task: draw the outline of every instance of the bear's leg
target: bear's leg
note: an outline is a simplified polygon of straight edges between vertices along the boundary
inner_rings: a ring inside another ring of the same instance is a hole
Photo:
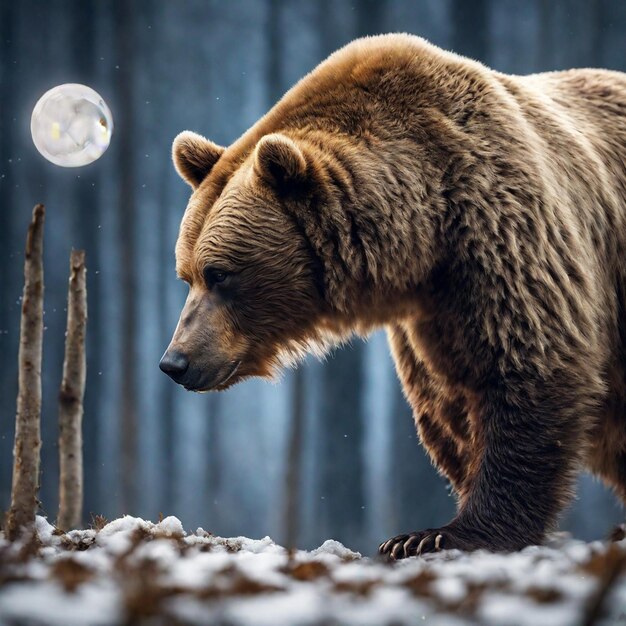
[[[456,494],[461,495],[466,477],[468,458],[464,449],[460,447],[454,437],[449,434],[440,420],[434,418],[426,411],[416,412],[414,409],[414,416],[420,441],[426,450],[437,470],[447,478]]]
[[[417,361],[408,340],[407,333],[399,326],[394,326],[389,329],[388,335],[391,349],[400,375],[404,393],[413,411],[416,426],[420,440],[439,472],[449,480],[455,492],[460,495],[466,475],[466,469],[469,462],[467,444],[469,437],[469,430],[466,411],[462,402],[445,397],[422,363]]]
[[[468,476],[466,496],[462,500],[456,517],[444,527],[399,536],[382,544],[379,551],[395,559],[439,550],[455,548],[468,551],[482,548],[497,551],[514,551],[528,545],[541,542],[547,529],[555,522],[557,514],[569,497],[574,479],[578,445],[577,440],[580,409],[585,405],[573,402],[574,395],[570,395],[569,409],[562,404],[569,394],[564,388],[537,393],[538,382],[528,393],[494,390],[484,393],[478,411],[481,432],[477,433],[482,451],[477,466]]]

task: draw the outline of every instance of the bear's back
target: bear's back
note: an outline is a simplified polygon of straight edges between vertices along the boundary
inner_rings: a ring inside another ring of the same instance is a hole
[[[626,169],[626,73],[602,69],[584,68],[519,77],[522,83],[542,92],[550,98],[549,103],[566,115],[577,132],[585,134],[599,151],[616,160],[615,164]]]

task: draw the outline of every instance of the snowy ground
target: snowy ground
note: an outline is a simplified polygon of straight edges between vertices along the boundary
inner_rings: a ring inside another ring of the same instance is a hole
[[[450,552],[391,563],[364,558],[331,539],[312,552],[289,552],[268,539],[218,538],[200,529],[186,535],[179,520],[171,516],[156,524],[128,516],[106,524],[101,530],[73,531],[63,536],[43,518],[37,518],[37,538],[11,545],[0,538],[0,625],[47,624],[70,626],[125,624],[206,624],[243,625],[349,624],[373,626],[411,624],[459,625],[472,623],[565,626],[580,624],[626,624],[626,577],[619,574],[626,560],[626,539],[612,543],[583,543],[558,534],[544,547],[530,547],[517,554],[506,555]]]

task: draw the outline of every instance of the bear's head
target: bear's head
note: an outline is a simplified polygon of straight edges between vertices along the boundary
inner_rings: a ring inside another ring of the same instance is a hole
[[[177,273],[189,286],[189,293],[171,342],[160,363],[161,369],[188,389],[197,391],[222,390],[249,376],[272,376],[281,364],[293,360],[319,341],[319,321],[325,310],[319,263],[293,211],[306,205],[311,191],[311,171],[313,166],[304,146],[282,134],[266,135],[242,158],[196,134],[186,131],[174,139],[173,158],[178,173],[191,185],[193,192],[181,224],[176,250]]]

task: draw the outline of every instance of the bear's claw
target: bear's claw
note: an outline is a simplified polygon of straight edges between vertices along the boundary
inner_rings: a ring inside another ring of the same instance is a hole
[[[413,556],[444,550],[447,544],[445,532],[439,529],[430,529],[423,531],[399,535],[390,539],[379,546],[379,553],[395,560]]]
[[[397,560],[413,556],[417,556],[449,549],[457,549],[469,551],[482,547],[477,540],[468,533],[455,532],[455,528],[450,526],[436,529],[429,529],[422,531],[399,535],[384,542],[379,546],[379,553],[393,560]]]

